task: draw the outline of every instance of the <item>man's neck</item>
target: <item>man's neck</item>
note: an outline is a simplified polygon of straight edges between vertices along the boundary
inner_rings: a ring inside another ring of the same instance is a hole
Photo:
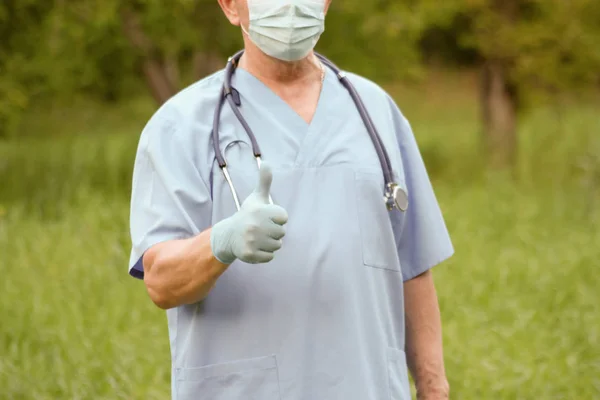
[[[295,62],[285,62],[268,56],[261,51],[256,47],[250,44],[246,46],[246,50],[239,63],[239,67],[244,69],[264,82],[268,84],[277,85],[294,86],[297,84],[303,84],[314,79],[315,77],[320,76],[320,67],[313,52],[303,59]]]

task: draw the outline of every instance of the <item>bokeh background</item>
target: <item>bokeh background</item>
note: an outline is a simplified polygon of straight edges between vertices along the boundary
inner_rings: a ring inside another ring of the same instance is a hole
[[[362,74],[383,86],[393,96],[413,126],[456,247],[454,259],[434,269],[443,315],[447,370],[454,399],[600,399],[600,2],[596,0],[334,0],[318,50],[347,70]],[[0,15],[0,399],[166,399],[169,395],[170,363],[165,314],[150,303],[142,284],[127,276],[129,198],[135,150],[142,127],[159,105],[180,89],[224,66],[227,57],[242,46],[240,30],[229,25],[214,0],[1,0]]]

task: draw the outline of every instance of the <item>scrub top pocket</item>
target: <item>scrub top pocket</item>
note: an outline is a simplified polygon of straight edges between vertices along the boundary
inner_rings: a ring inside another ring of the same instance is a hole
[[[198,368],[186,368],[176,370],[177,400],[229,400],[236,399],[259,400],[281,400],[279,385],[277,364],[275,356],[262,357],[206,366]]]
[[[388,368],[390,391],[390,396],[391,400],[410,400],[411,396],[409,390],[410,387],[405,352],[399,349],[392,348],[388,348]]]
[[[358,218],[361,234],[361,242],[363,261],[365,266],[401,272],[401,268],[398,261],[394,235],[391,224],[390,216],[383,199],[383,178],[380,170],[367,171],[355,171],[356,198]]]

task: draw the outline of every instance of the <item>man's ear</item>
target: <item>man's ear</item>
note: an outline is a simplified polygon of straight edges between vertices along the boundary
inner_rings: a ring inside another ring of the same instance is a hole
[[[232,25],[239,26],[241,21],[239,13],[238,0],[218,0],[218,2],[225,15]]]

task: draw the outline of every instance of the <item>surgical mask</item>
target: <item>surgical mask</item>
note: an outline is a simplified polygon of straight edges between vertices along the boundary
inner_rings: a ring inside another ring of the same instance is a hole
[[[285,61],[297,61],[306,57],[315,46],[324,30],[325,8],[325,0],[248,0],[249,16],[249,26],[248,31],[242,26],[244,32],[261,51],[270,56]]]

